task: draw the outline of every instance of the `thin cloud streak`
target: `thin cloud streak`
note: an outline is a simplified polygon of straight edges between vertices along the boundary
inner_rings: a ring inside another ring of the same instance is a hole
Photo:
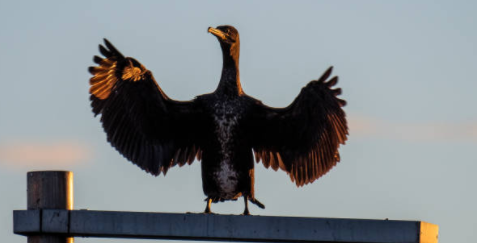
[[[77,142],[65,141],[52,143],[32,142],[16,142],[7,144],[5,143],[0,144],[0,165],[6,165],[7,167],[18,168],[30,167],[37,168],[42,168],[54,166],[57,167],[62,167],[80,164],[88,160],[91,156],[91,150],[87,146]]]
[[[350,135],[353,137],[380,138],[401,140],[418,142],[437,141],[470,141],[477,142],[477,121],[473,122],[459,122],[451,123],[439,122],[417,123],[400,123],[388,121],[370,117],[358,116],[349,116]]]

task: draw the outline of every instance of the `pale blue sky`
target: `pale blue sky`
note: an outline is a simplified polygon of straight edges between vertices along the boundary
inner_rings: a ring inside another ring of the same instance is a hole
[[[477,3],[473,1],[249,1],[162,1],[134,1],[29,2],[0,0],[0,196],[0,238],[6,242],[26,242],[26,238],[12,234],[12,210],[26,208],[26,171],[42,169],[72,170],[75,174],[75,209],[177,212],[202,212],[205,206],[200,177],[200,163],[170,170],[166,177],[153,177],[126,161],[107,143],[98,118],[93,118],[88,101],[88,66],[92,65],[92,56],[98,54],[97,46],[105,36],[125,55],[134,57],[153,72],[158,83],[171,98],[183,100],[214,90],[220,77],[221,55],[217,40],[206,32],[208,26],[233,24],[241,34],[241,79],[244,91],[271,106],[287,106],[307,82],[316,78],[331,64],[339,77],[351,129],[348,144],[341,148],[342,162],[329,173],[311,185],[297,189],[284,173],[265,169],[259,163],[256,170],[256,197],[266,205],[265,211],[251,205],[251,214],[324,217],[423,220],[440,225],[440,242],[466,243],[477,236],[477,196],[475,192],[477,164],[477,98],[474,94],[477,89]],[[212,205],[214,212],[240,214],[243,209],[242,201]],[[77,238],[76,242],[112,242],[112,240]],[[114,242],[134,242],[130,240],[114,240]]]

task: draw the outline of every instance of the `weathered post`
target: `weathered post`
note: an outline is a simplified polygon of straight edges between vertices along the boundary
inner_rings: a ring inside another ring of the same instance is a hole
[[[27,206],[28,210],[57,209],[73,210],[73,173],[68,171],[35,171],[33,172],[28,172],[27,177]],[[67,237],[59,235],[47,235],[44,234],[40,235],[34,235],[28,236],[28,243],[73,243],[74,239],[73,237]]]

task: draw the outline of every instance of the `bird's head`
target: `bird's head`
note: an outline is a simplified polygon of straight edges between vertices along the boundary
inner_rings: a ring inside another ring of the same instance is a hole
[[[208,32],[211,33],[216,36],[220,43],[224,54],[228,54],[233,57],[238,59],[239,54],[240,44],[239,34],[237,30],[232,26],[228,25],[222,25],[215,28],[211,27],[208,28]]]

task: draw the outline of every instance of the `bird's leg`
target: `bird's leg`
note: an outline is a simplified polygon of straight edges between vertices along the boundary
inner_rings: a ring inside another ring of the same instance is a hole
[[[206,208],[204,212],[205,213],[210,214],[211,212],[211,208],[210,210],[212,200],[213,199],[209,197],[206,199],[207,203]]]
[[[245,211],[244,209],[243,215],[250,215],[250,213],[248,207],[248,196],[243,196],[245,205]]]

